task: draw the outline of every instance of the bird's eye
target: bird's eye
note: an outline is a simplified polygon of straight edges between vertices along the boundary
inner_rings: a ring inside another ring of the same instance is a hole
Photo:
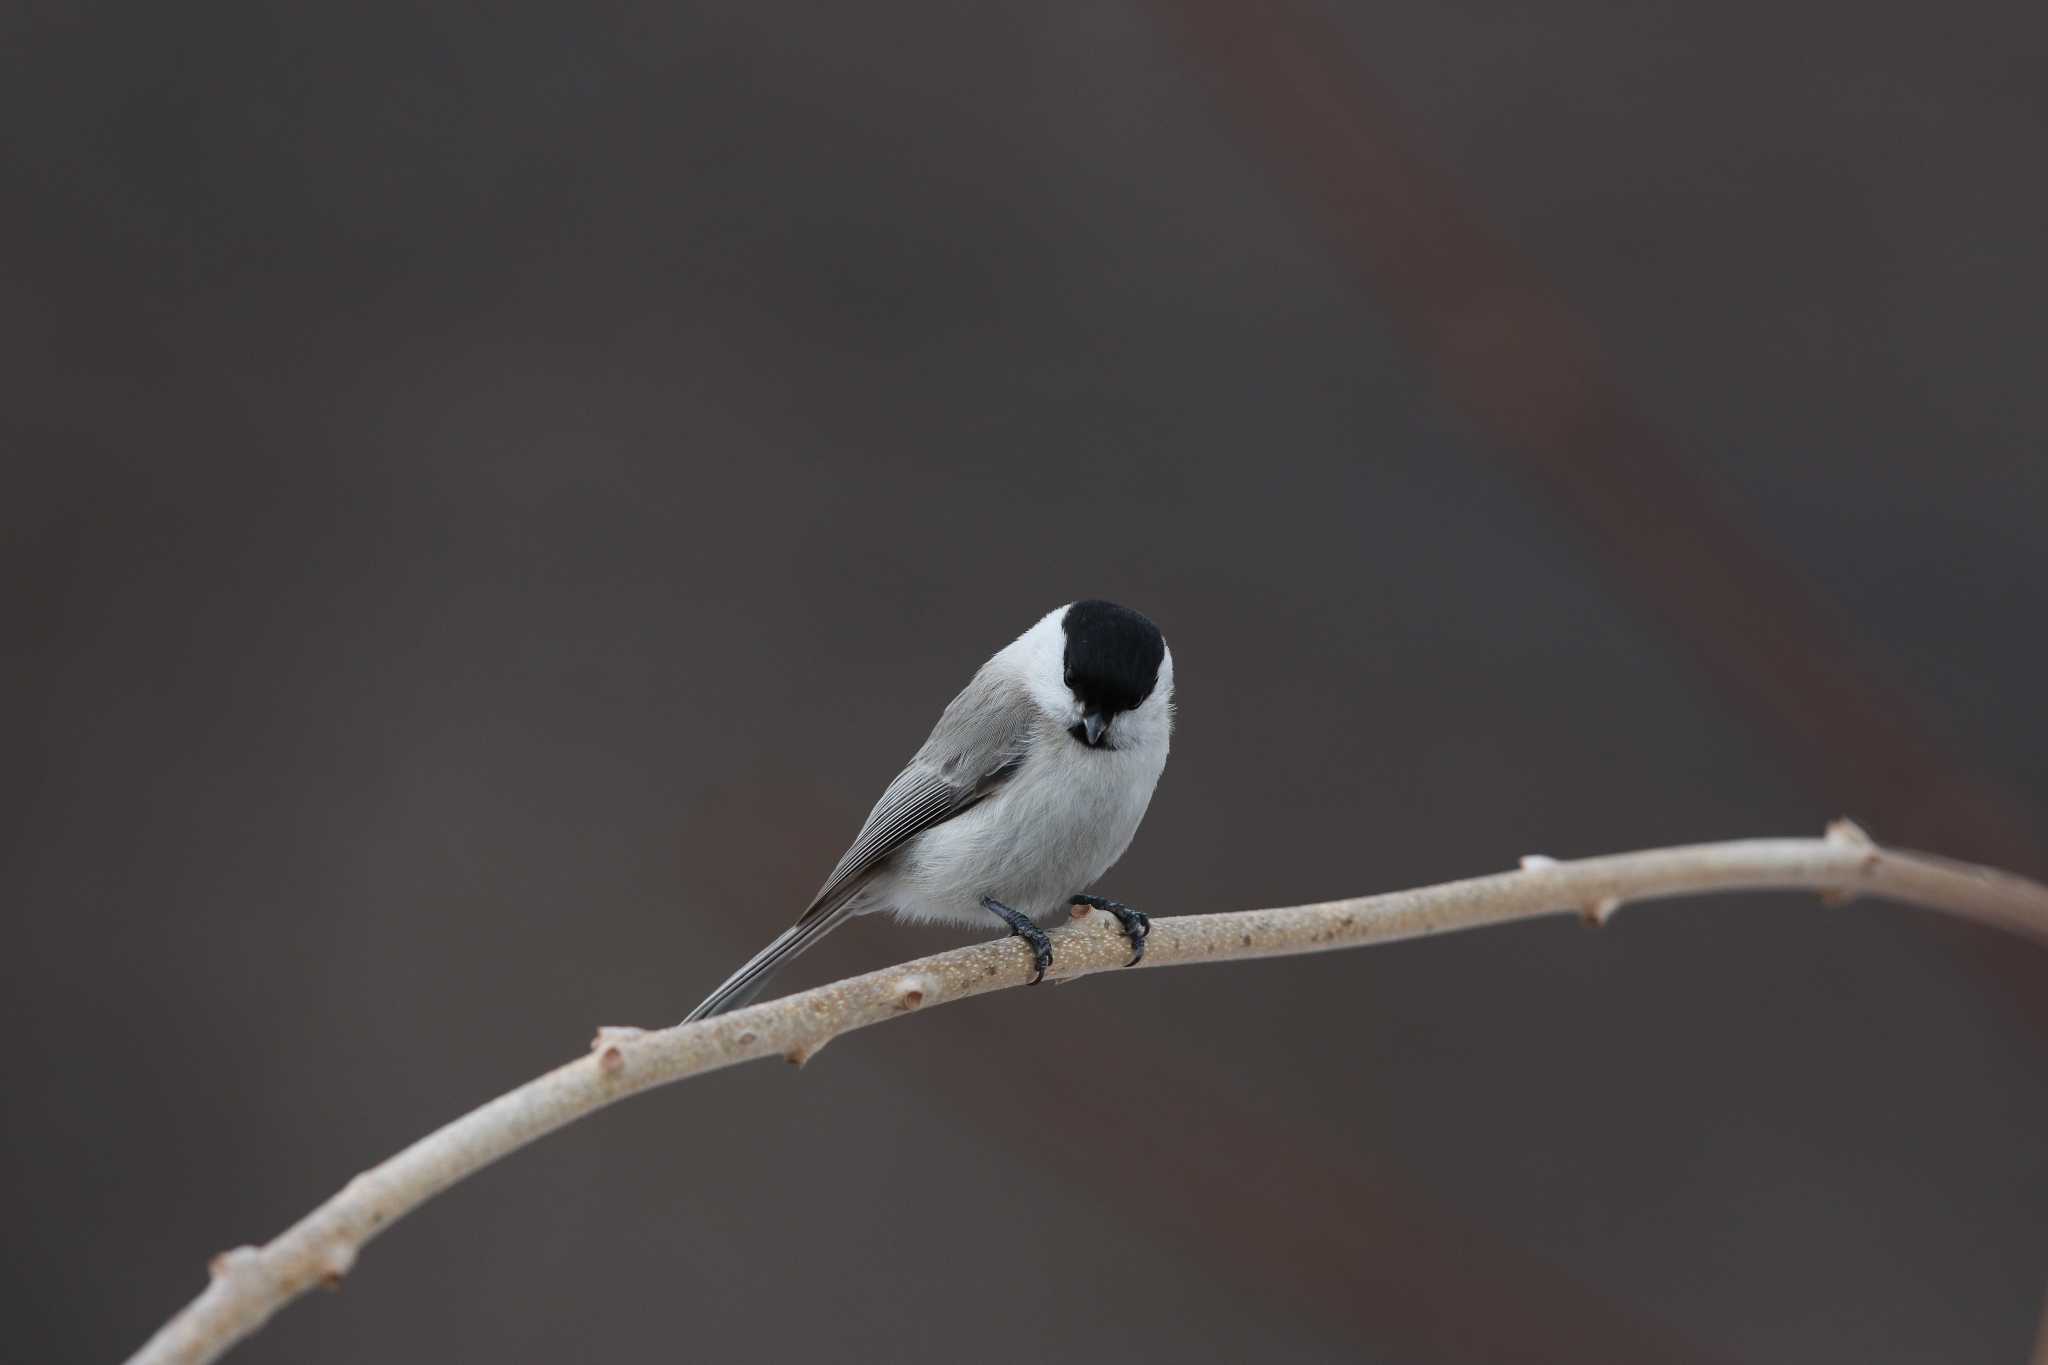
[[[1071,690],[1073,683],[1073,674],[1070,666],[1063,670],[1063,684]]]

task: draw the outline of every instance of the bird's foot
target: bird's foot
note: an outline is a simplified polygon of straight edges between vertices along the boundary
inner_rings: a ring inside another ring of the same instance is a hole
[[[981,901],[982,906],[1003,919],[1010,926],[1012,936],[1023,937],[1033,950],[1036,974],[1030,983],[1034,985],[1042,981],[1053,960],[1052,944],[1046,933],[1028,917],[991,897],[984,896]]]
[[[1078,894],[1071,897],[1070,903],[1075,906],[1084,906],[1109,912],[1117,918],[1134,951],[1127,967],[1135,966],[1143,959],[1149,931],[1149,917],[1117,901],[1090,895]]]

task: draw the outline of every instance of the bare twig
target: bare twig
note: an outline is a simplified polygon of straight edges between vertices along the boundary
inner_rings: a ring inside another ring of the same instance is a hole
[[[394,1221],[463,1178],[560,1127],[640,1091],[742,1062],[776,1056],[801,1064],[840,1034],[933,1006],[1023,984],[1031,975],[1031,953],[1020,942],[1004,939],[947,952],[691,1024],[656,1030],[601,1028],[589,1053],[472,1111],[348,1182],[342,1190],[264,1247],[239,1247],[214,1258],[212,1284],[131,1357],[131,1365],[210,1362],[310,1287],[337,1287],[363,1245]],[[2048,887],[1995,870],[1876,846],[1848,821],[1838,821],[1823,839],[1750,840],[1679,847],[1563,862],[1532,855],[1515,871],[1423,888],[1305,906],[1155,919],[1142,968],[1312,953],[1562,913],[1578,913],[1598,924],[1624,904],[1706,891],[1816,889],[1834,903],[1867,894],[1957,915],[2048,943]],[[1108,916],[1083,913],[1056,936],[1055,978],[1070,979],[1123,967],[1129,948]]]

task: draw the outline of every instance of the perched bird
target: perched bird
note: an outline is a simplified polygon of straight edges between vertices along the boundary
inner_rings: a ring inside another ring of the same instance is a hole
[[[693,1021],[738,1008],[752,999],[774,971],[854,915],[887,910],[909,919],[985,923],[992,914],[1033,947],[1039,981],[1052,963],[1051,943],[1037,922],[1082,903],[1115,914],[1134,950],[1129,966],[1142,960],[1149,921],[1121,903],[1083,894],[1125,851],[1137,830],[1166,761],[1172,725],[1173,659],[1158,628],[1140,612],[1092,599],[1058,607],[990,659],[946,708],[928,739],[884,792],[846,853],[798,921],[740,968],[688,1016]]]

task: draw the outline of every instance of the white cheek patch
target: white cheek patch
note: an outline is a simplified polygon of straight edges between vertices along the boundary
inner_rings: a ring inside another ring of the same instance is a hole
[[[1035,704],[1044,715],[1070,725],[1079,719],[1080,709],[1064,682],[1065,637],[1061,622],[1067,608],[1063,606],[1048,614],[1005,649],[999,657],[1005,657],[1030,694]]]

